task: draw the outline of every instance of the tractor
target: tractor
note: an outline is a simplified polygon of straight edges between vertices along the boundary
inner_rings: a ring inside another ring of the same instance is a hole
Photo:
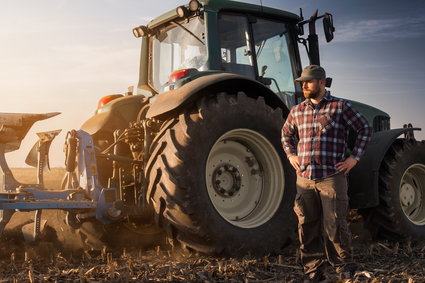
[[[62,201],[53,207],[67,210],[66,222],[77,231],[86,245],[95,249],[120,244],[132,246],[149,238],[154,239],[163,234],[171,242],[206,254],[266,254],[278,251],[287,244],[296,229],[296,220],[293,210],[296,174],[285,156],[281,143],[281,129],[290,109],[304,99],[300,85],[293,81],[302,71],[299,46],[306,49],[310,63],[320,65],[319,45],[315,22],[322,20],[325,39],[329,43],[334,37],[333,15],[329,13],[319,15],[317,11],[308,19],[292,13],[259,5],[223,0],[192,0],[186,5],[180,6],[133,30],[133,35],[141,40],[139,81],[136,89],[129,88],[126,93],[109,95],[100,99],[95,114],[78,129],[68,132],[65,145],[67,171],[62,183],[62,194],[54,192]],[[374,128],[374,135],[362,159],[349,175],[350,207],[359,211],[372,235],[397,240],[418,239],[425,237],[425,142],[414,139],[414,129],[411,125],[398,129],[390,129],[390,115],[372,106],[349,100],[365,116]],[[6,181],[0,201],[3,217],[0,224],[7,222],[8,213],[18,206],[21,192],[37,197],[45,197],[35,189],[14,189],[19,183]],[[47,151],[38,149],[32,163],[40,169]],[[44,206],[20,206],[15,209],[38,210],[48,208],[46,204],[53,201],[51,196]],[[354,146],[356,132],[349,130],[347,134],[350,148]],[[331,86],[332,79],[327,77],[327,87]]]

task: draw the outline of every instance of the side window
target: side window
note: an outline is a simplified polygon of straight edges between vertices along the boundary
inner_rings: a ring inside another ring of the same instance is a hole
[[[222,67],[224,71],[240,74],[255,79],[255,73],[253,65],[252,52],[250,49],[247,17],[243,16],[240,16],[228,14],[221,14],[219,20],[220,50],[221,51]]]
[[[271,83],[269,87],[290,107],[295,104],[295,87],[293,69],[291,62],[291,58],[288,46],[289,37],[285,23],[277,22],[262,19],[258,19],[253,25],[253,32],[258,69],[259,76],[265,78]]]

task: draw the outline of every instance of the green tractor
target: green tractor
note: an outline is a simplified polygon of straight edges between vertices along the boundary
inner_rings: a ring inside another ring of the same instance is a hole
[[[73,223],[89,246],[96,248],[117,243],[120,236],[123,243],[132,246],[137,244],[126,237],[135,234],[142,242],[152,231],[151,238],[157,237],[154,227],[159,227],[170,240],[176,240],[186,247],[208,254],[262,254],[278,251],[286,244],[296,228],[296,219],[292,210],[295,193],[295,173],[284,153],[280,139],[280,131],[291,107],[303,100],[302,87],[293,81],[302,71],[298,45],[305,45],[311,64],[320,64],[316,20],[323,20],[324,34],[328,42],[332,40],[334,28],[331,14],[313,14],[309,19],[284,11],[263,6],[224,0],[193,0],[154,19],[148,25],[136,27],[132,33],[141,40],[140,74],[137,91],[130,90],[126,94],[105,96],[101,99],[95,114],[80,128],[91,135],[97,152],[97,169],[101,186],[118,188],[120,205],[111,224],[100,224],[93,215],[76,215]],[[390,129],[390,117],[386,113],[367,105],[353,101],[353,105],[365,115],[374,128],[375,133],[364,157],[349,176],[350,207],[359,209],[374,235],[397,239],[412,239],[425,237],[425,143],[414,139],[414,128]],[[74,154],[67,154],[67,171],[64,187],[72,187],[75,167]],[[348,132],[351,147],[354,142],[354,133]],[[308,25],[308,35],[304,37],[304,29]]]

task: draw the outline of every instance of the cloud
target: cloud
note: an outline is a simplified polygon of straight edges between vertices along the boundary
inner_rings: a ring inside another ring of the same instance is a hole
[[[425,17],[415,18],[407,18],[385,19],[364,20],[356,22],[348,22],[336,28],[335,42],[377,42],[407,39],[418,38],[425,38]]]

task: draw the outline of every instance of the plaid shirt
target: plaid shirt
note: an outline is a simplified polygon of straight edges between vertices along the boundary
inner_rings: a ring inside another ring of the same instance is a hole
[[[327,177],[339,173],[335,166],[338,162],[344,161],[346,157],[348,131],[349,127],[353,128],[358,134],[351,156],[358,161],[364,152],[372,134],[372,128],[362,114],[353,108],[349,102],[343,99],[334,97],[328,91],[324,97],[316,106],[308,99],[292,108],[284,125],[282,131],[282,142],[284,150],[288,157],[292,155],[298,155],[300,159],[300,171],[296,173],[311,180]]]

